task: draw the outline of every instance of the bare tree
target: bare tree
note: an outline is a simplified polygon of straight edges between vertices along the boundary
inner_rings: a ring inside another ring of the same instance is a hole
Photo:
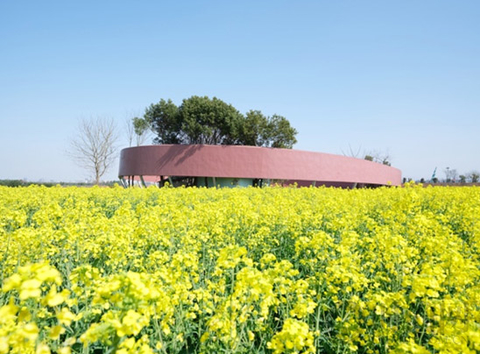
[[[342,148],[342,154],[345,156],[357,158],[361,158],[362,153],[361,150],[361,146],[356,149],[352,148],[352,147],[349,143],[349,149],[348,151],[344,151]]]
[[[368,152],[367,152],[364,158],[364,159],[378,163],[389,166],[391,166],[391,157],[388,151],[372,150]]]
[[[361,147],[355,150],[349,144],[349,150],[346,152],[342,150],[343,155],[345,156],[357,158],[362,158],[366,160],[386,165],[391,166],[391,157],[388,151],[373,150],[361,152]]]
[[[72,139],[71,144],[70,154],[76,161],[79,166],[91,171],[95,178],[95,182],[98,186],[100,179],[111,166],[117,156],[117,148],[116,143],[118,139],[117,127],[112,119],[97,118],[95,119],[83,119],[79,121],[78,128],[76,136]]]
[[[450,169],[449,167],[445,167],[447,168],[444,170],[446,176],[446,180],[444,180],[448,183],[453,182],[455,182],[458,175],[456,169]]]
[[[125,132],[127,136],[129,147],[131,147],[133,143],[134,139],[136,135],[135,130],[135,128],[133,124],[132,119],[127,117],[124,121],[124,126]]]

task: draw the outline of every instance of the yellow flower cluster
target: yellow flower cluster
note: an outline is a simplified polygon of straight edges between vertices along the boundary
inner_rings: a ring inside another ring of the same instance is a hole
[[[348,190],[325,188],[247,188],[243,189],[167,188],[163,189],[0,187],[0,353],[68,354],[73,353],[277,353],[480,353],[480,188],[423,187],[411,184],[403,188]]]

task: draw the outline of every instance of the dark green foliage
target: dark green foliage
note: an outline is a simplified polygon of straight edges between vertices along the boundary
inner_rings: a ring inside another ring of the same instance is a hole
[[[234,107],[216,98],[210,99],[206,97],[193,96],[188,99],[184,99],[182,104],[179,108],[179,114],[182,125],[182,130],[185,136],[187,144],[232,145],[239,143],[239,130],[243,117]]]
[[[251,110],[246,113],[241,129],[240,134],[240,139],[244,145],[257,146],[265,146],[266,142],[268,139],[268,121],[267,117],[262,114],[261,111],[255,110]]]
[[[295,137],[297,131],[291,126],[289,122],[284,116],[274,115],[269,118],[268,127],[268,146],[276,148],[287,148],[291,149],[297,141]]]
[[[295,137],[297,132],[286,118],[278,115],[267,117],[257,110],[250,110],[245,116],[232,106],[215,97],[211,99],[207,97],[193,96],[183,100],[182,104],[178,107],[170,100],[161,99],[158,104],[152,104],[147,108],[143,119],[136,118],[134,124],[136,133],[145,131],[149,126],[156,134],[155,142],[161,144],[199,144],[222,145],[245,145],[281,148],[291,148],[297,141]]]
[[[152,129],[157,135],[154,142],[162,144],[178,144],[182,142],[181,135],[182,122],[181,121],[178,108],[171,100],[166,101],[162,98],[159,103],[150,105],[145,111],[144,120],[151,125]]]
[[[297,131],[293,128],[285,117],[277,115],[273,115],[272,117],[267,117],[257,110],[250,110],[245,116],[243,121],[240,138],[241,144],[244,145],[261,146],[279,148],[292,148],[297,141],[295,137]]]
[[[149,128],[150,130],[150,126],[149,124],[145,119],[137,117],[132,118],[132,122],[135,134],[138,136],[142,136]]]
[[[0,180],[0,185],[3,186],[12,187],[25,186],[26,184],[26,182],[22,180]]]

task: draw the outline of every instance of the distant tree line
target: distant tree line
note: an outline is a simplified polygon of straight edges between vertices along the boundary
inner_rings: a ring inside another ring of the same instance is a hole
[[[439,179],[435,174],[429,179],[422,178],[417,182],[424,183],[428,182],[433,183],[462,183],[460,184],[469,183],[480,183],[480,172],[476,170],[473,170],[467,173],[459,175],[456,169],[452,169],[448,167],[444,171],[445,175],[445,179]],[[404,183],[408,180],[404,177]]]
[[[27,182],[23,180],[15,179],[3,179],[5,180],[0,180],[0,186],[15,187],[23,187],[33,185],[42,185],[47,187],[51,187],[55,185],[54,183],[50,182]]]
[[[459,175],[459,181],[462,183],[470,182],[473,183],[478,183],[480,179],[480,173],[477,171],[473,171],[463,175]]]
[[[82,187],[95,185],[93,183],[81,182],[54,182],[28,181],[17,179],[2,179],[0,182],[0,186],[13,187],[26,187],[34,185],[36,186],[53,187],[58,185],[63,187],[72,186],[77,186]],[[105,186],[113,186],[119,182],[115,181],[109,181],[99,184]]]
[[[132,121],[138,142],[150,129],[155,135],[154,142],[160,144],[198,144],[221,145],[247,145],[290,149],[297,142],[296,137],[297,132],[285,117],[275,114],[271,116],[265,116],[260,110],[250,110],[245,115],[241,113],[234,107],[215,97],[211,98],[204,96],[193,96],[182,101],[181,105],[177,106],[170,100],[162,99],[146,108],[143,118],[134,117]]]
[[[456,169],[452,169],[448,167],[444,170],[445,176],[445,182],[448,183],[455,183],[457,182],[462,183],[466,183],[468,182],[473,183],[477,183],[479,182],[480,174],[479,172],[474,170],[464,174],[458,174]]]

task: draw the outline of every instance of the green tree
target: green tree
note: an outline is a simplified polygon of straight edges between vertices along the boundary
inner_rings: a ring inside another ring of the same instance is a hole
[[[166,101],[162,99],[156,104],[151,104],[146,110],[143,118],[146,123],[151,126],[151,128],[156,134],[155,142],[161,144],[178,144],[182,143],[182,122],[180,117],[178,108],[170,99]]]
[[[279,148],[292,148],[297,141],[295,137],[297,132],[290,124],[288,120],[283,116],[275,115],[267,117],[257,110],[251,110],[246,113],[241,129],[240,142],[243,145],[261,146]]]
[[[249,110],[246,114],[240,129],[240,141],[242,145],[259,146],[263,146],[267,143],[268,137],[269,122],[267,117],[263,115],[261,111],[255,110]]]
[[[277,115],[267,117],[257,110],[250,110],[245,116],[232,106],[215,97],[211,99],[206,96],[193,96],[184,100],[178,108],[171,100],[167,101],[163,99],[158,103],[150,105],[145,112],[144,118],[137,122],[141,130],[146,128],[145,124],[150,126],[157,135],[154,142],[162,144],[200,144],[223,145],[243,145],[262,146],[280,148],[291,148],[297,141],[295,137],[297,132],[285,117]]]
[[[295,137],[297,133],[296,129],[290,126],[290,122],[284,117],[276,114],[268,119],[267,133],[265,137],[265,146],[276,148],[284,148],[291,149],[297,141]]]
[[[137,146],[143,145],[149,136],[149,133],[151,133],[151,126],[144,118],[134,117],[131,122],[135,136]]]
[[[469,172],[467,176],[473,184],[474,183],[478,183],[480,176],[480,172],[479,172],[475,170],[470,172]]]
[[[212,99],[206,97],[193,96],[183,100],[182,104],[179,108],[179,113],[182,124],[181,129],[185,136],[184,143],[191,144],[230,145],[239,143],[239,131],[244,116],[232,106],[215,97]]]

